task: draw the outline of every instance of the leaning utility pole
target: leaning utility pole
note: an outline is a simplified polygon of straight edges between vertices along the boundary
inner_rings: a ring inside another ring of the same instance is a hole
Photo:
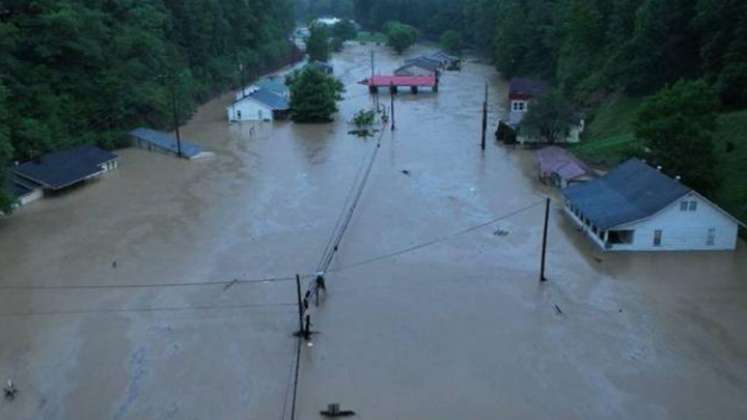
[[[395,114],[394,95],[395,97],[394,90],[394,86],[392,82],[392,87],[390,88],[391,108],[391,130],[394,131],[395,129]]]
[[[542,244],[541,262],[540,277],[539,279],[541,283],[547,281],[545,275],[546,253],[547,244],[548,228],[549,215],[551,199],[548,196],[546,199],[546,204],[544,222],[544,226]]]

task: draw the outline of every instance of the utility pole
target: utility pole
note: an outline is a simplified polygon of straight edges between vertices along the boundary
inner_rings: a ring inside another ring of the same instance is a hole
[[[245,71],[245,67],[243,63],[240,63],[239,66],[240,75],[241,83],[241,97],[244,98],[245,96],[245,88],[246,84]]]
[[[370,52],[371,71],[371,76],[372,78],[375,74],[375,66],[374,55],[374,51],[373,48]]]
[[[483,113],[482,126],[481,149],[484,151],[486,148],[486,141],[487,119],[488,93],[488,85],[486,81],[485,86],[485,96],[483,104]]]
[[[175,87],[176,81],[174,77],[171,82],[172,109],[173,113],[174,126],[177,142],[177,153],[178,157],[182,158],[181,141],[179,126],[179,119],[177,103],[176,86]]]
[[[300,337],[304,335],[303,314],[304,310],[301,295],[301,288],[300,275],[297,274],[296,277],[297,302],[298,306],[299,330],[293,335]]]
[[[395,114],[394,95],[395,97],[394,90],[394,86],[392,82],[390,90],[391,106],[391,130],[394,131],[395,129]]]
[[[540,282],[544,282],[548,280],[545,276],[546,255],[548,228],[549,214],[551,201],[548,196],[546,199],[546,204],[544,222],[543,238],[542,243],[541,265],[540,278],[539,277]]]

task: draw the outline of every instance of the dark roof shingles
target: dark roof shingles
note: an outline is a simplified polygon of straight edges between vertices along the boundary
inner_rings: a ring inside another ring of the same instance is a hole
[[[101,171],[99,165],[117,158],[115,154],[91,145],[84,145],[63,151],[46,154],[37,160],[30,161],[19,165],[13,168],[14,172],[20,176],[42,184],[49,188],[58,189],[66,187],[82,180]]]
[[[604,176],[596,180],[586,183],[572,186],[563,190],[564,196],[599,228],[604,230],[651,216],[660,211],[691,191],[688,187],[656,170],[638,159],[630,159],[609,172]]]

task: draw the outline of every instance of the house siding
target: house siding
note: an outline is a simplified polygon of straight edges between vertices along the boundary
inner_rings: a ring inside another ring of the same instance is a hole
[[[617,227],[613,230],[635,230],[633,243],[629,245],[618,245],[612,250],[665,251],[709,250],[734,250],[737,244],[738,232],[738,224],[706,200],[696,194],[691,193],[675,202],[651,218]],[[680,206],[682,201],[698,203],[695,211],[681,211]],[[661,246],[654,246],[654,236],[657,229],[662,231]],[[708,244],[708,230],[713,228],[715,233],[713,245]]]
[[[228,119],[230,122],[245,121],[273,121],[273,112],[272,108],[266,106],[256,101],[247,98],[227,108]],[[259,114],[261,110],[262,118],[260,119]]]
[[[690,193],[682,198],[675,201],[664,209],[651,217],[635,222],[619,225],[609,231],[630,230],[634,231],[632,244],[617,244],[605,247],[604,241],[576,217],[570,209],[566,206],[566,212],[583,230],[595,243],[606,251],[714,251],[733,250],[737,247],[739,225],[711,203],[695,193]],[[661,243],[658,247],[654,245],[655,231],[661,231]],[[714,231],[713,244],[708,243],[709,229]],[[688,202],[688,211],[682,211],[680,206],[683,201]],[[696,211],[689,211],[689,202],[696,202]]]

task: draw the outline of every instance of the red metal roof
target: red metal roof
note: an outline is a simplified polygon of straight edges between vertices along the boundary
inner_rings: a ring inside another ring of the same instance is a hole
[[[385,87],[389,86],[406,87],[410,87],[414,86],[419,87],[434,87],[436,84],[436,76],[398,76],[376,75],[368,80],[368,86]]]

